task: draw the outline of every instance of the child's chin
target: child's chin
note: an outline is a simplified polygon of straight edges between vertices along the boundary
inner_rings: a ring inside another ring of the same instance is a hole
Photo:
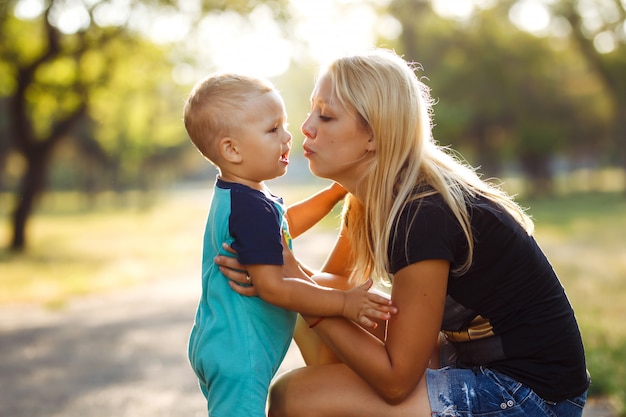
[[[274,178],[278,178],[284,176],[287,172],[287,167],[285,167],[279,171]]]

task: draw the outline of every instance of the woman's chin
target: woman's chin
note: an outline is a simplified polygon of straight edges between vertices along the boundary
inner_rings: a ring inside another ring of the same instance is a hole
[[[317,177],[322,178],[328,178],[326,174],[325,176],[325,171],[319,167],[320,166],[314,164],[313,162],[309,160],[309,164],[308,164],[310,172]]]

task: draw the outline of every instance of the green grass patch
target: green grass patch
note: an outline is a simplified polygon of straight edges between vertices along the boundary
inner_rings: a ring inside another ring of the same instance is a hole
[[[626,306],[626,197],[621,193],[594,193],[590,194],[578,194],[542,200],[523,202],[535,220],[537,240],[546,253],[563,284],[577,315],[587,354],[588,368],[592,377],[590,396],[609,396],[622,415],[626,412]]]
[[[28,226],[28,246],[26,252],[16,254],[5,249],[10,239],[10,228],[8,215],[0,226],[0,240],[4,245],[0,252],[0,284],[4,290],[0,292],[0,304],[15,303],[39,303],[55,306],[62,305],[68,297],[115,289],[146,281],[194,271],[199,267],[200,246],[210,194],[207,190],[150,197],[150,204],[145,201],[139,203],[113,202],[110,196],[105,196],[87,204],[75,195],[71,194],[50,196]]]

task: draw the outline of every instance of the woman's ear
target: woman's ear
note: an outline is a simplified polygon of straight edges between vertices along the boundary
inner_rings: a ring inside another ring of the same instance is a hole
[[[242,156],[240,152],[239,146],[236,140],[230,137],[224,137],[218,141],[218,150],[222,158],[226,161],[233,163],[240,163],[242,159]]]
[[[366,148],[368,152],[371,152],[376,150],[376,142],[372,133],[370,133],[370,135]]]

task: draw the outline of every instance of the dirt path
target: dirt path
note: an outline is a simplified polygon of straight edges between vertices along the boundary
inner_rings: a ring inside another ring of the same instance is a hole
[[[206,416],[204,400],[197,387],[195,378],[186,360],[186,346],[188,334],[195,313],[196,293],[195,279],[183,278],[179,280],[163,281],[103,296],[84,298],[73,302],[62,312],[52,312],[30,307],[13,307],[0,310],[0,417],[77,417]],[[301,359],[296,348],[282,367],[296,367]]]
[[[185,357],[186,336],[193,317],[194,304],[193,283],[187,278],[177,281],[165,281],[114,293],[75,300],[64,311],[52,312],[29,307],[4,309],[0,313],[2,317],[0,340],[2,387],[0,391],[0,415],[4,417],[22,417],[187,416],[202,415],[203,405]]]
[[[186,360],[186,346],[188,334],[195,313],[198,279],[196,270],[180,276],[107,294],[75,299],[62,311],[50,311],[32,306],[12,306],[0,308],[0,417],[181,417],[206,415],[204,399],[197,388],[196,380]],[[332,245],[332,236],[318,236],[314,239],[298,241],[298,250],[307,254],[301,258],[316,263]],[[302,359],[293,344],[280,372],[302,365]],[[611,410],[601,405],[585,409],[585,417],[611,417]]]

